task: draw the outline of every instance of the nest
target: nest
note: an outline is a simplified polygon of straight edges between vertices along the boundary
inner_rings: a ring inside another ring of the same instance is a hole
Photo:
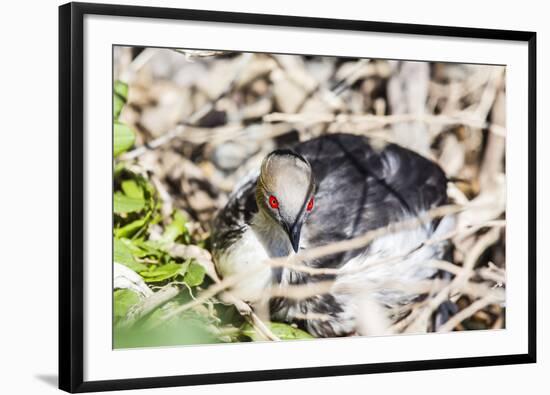
[[[381,144],[393,141],[437,162],[449,177],[448,194],[457,210],[457,227],[448,237],[454,245],[452,261],[435,263],[442,271],[450,274],[448,282],[437,279],[422,284],[426,297],[415,303],[405,317],[382,332],[392,333],[504,328],[505,324],[505,207],[506,200],[505,169],[505,67],[496,66],[310,56],[147,48],[115,47],[114,78],[129,83],[127,100],[119,119],[136,132],[135,146],[118,157],[115,161],[150,182],[159,201],[159,220],[149,223],[142,236],[154,241],[172,221],[175,210],[186,217],[187,239],[176,242],[201,250],[186,254],[201,262],[214,285],[222,283],[217,277],[207,250],[212,219],[225,204],[236,183],[259,164],[269,151],[326,134],[341,132],[364,135]],[[446,323],[437,328],[433,326],[434,311],[449,298],[459,308]],[[266,338],[275,337],[264,318],[249,312],[246,321]],[[217,298],[217,293],[208,292],[211,285],[203,283],[195,290],[203,307]],[[369,322],[363,335],[381,331]],[[184,301],[169,316],[181,314],[188,302]],[[174,286],[173,279],[159,285],[164,291]],[[132,315],[142,317],[143,299]],[[241,301],[232,300],[239,310],[247,310]],[[164,300],[155,307],[166,306]],[[157,290],[148,283],[147,288]]]

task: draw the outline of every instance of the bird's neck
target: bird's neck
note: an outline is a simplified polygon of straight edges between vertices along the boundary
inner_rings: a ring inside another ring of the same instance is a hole
[[[293,254],[294,252],[290,243],[288,236],[277,222],[269,216],[260,210],[254,216],[250,224],[252,230],[263,246],[267,254],[271,257],[278,257],[287,256]]]

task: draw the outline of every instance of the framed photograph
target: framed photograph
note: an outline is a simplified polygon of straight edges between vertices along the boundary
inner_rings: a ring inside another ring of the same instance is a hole
[[[535,235],[536,33],[528,32],[99,4],[69,3],[59,8],[59,180],[60,184],[59,251],[59,383],[62,390],[80,392],[528,363],[536,362]]]

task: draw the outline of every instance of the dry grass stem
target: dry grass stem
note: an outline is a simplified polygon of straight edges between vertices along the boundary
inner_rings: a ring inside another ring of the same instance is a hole
[[[452,317],[444,324],[438,329],[438,332],[447,332],[452,330],[463,321],[488,305],[495,303],[501,302],[504,300],[499,298],[495,298],[493,294],[487,294],[456,314]]]

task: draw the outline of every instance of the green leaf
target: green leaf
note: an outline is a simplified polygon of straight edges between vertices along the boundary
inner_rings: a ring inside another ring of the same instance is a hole
[[[138,199],[143,199],[145,198],[144,194],[144,190],[142,188],[135,180],[131,179],[127,180],[124,180],[121,184],[121,188],[125,195],[131,198]]]
[[[195,262],[191,262],[184,277],[184,282],[191,287],[197,286],[201,284],[204,280],[205,274],[205,270],[203,266]]]
[[[154,256],[159,257],[165,254],[165,252],[163,249],[163,244],[157,241],[153,240],[146,240],[138,239],[134,240],[134,244],[142,251],[143,256]],[[137,254],[134,255],[138,256]]]
[[[114,92],[118,95],[122,97],[125,101],[127,101],[128,95],[128,85],[120,80],[116,80],[114,84]]]
[[[120,81],[115,81],[114,87],[113,102],[113,118],[114,120],[118,119],[123,107],[127,101],[128,93],[128,85]]]
[[[120,114],[125,103],[125,102],[119,95],[115,94],[113,96],[113,120],[117,120],[120,115]]]
[[[124,265],[137,272],[147,270],[147,266],[135,260],[131,249],[128,244],[132,242],[127,239],[114,239],[114,261]]]
[[[138,294],[130,290],[126,289],[119,289],[114,291],[114,319],[115,323],[119,322],[119,321],[124,319],[127,315],[130,308],[135,305],[141,300]]]
[[[119,191],[114,193],[114,212],[118,214],[125,213],[136,212],[140,211],[144,209],[146,205],[146,201],[142,198],[137,198],[128,196]]]
[[[180,211],[175,211],[172,222],[166,227],[161,239],[161,243],[170,243],[175,241],[178,237],[187,232],[186,223],[187,221],[185,217]]]
[[[149,219],[149,215],[143,217],[129,223],[117,229],[115,229],[114,233],[116,238],[130,237],[147,225]]]
[[[207,328],[207,324],[198,317],[194,317],[194,315],[184,313],[166,322],[159,326],[150,327],[150,325],[135,325],[129,328],[116,326],[113,332],[113,345],[115,349],[125,348],[179,345],[194,344],[207,344],[220,342]],[[167,313],[163,306],[152,313],[147,319],[157,324],[159,319]]]
[[[126,163],[122,162],[119,162],[115,164],[113,173],[115,179],[117,179],[120,177],[122,173],[126,171]]]
[[[290,325],[283,323],[276,322],[272,322],[267,324],[267,325],[272,332],[282,340],[314,339],[314,337],[308,333],[300,329],[294,327]],[[254,329],[250,324],[246,323],[241,328],[242,334],[250,338],[254,341],[260,341],[264,340]]]
[[[128,126],[115,120],[114,125],[114,144],[113,146],[114,156],[118,156],[120,154],[124,152],[133,146],[135,142],[135,134],[133,130]]]
[[[139,272],[140,274],[146,282],[158,282],[166,280],[176,276],[176,275],[185,273],[188,265],[184,263],[185,264],[180,264],[173,262],[169,262],[169,263],[152,268],[148,271]]]

